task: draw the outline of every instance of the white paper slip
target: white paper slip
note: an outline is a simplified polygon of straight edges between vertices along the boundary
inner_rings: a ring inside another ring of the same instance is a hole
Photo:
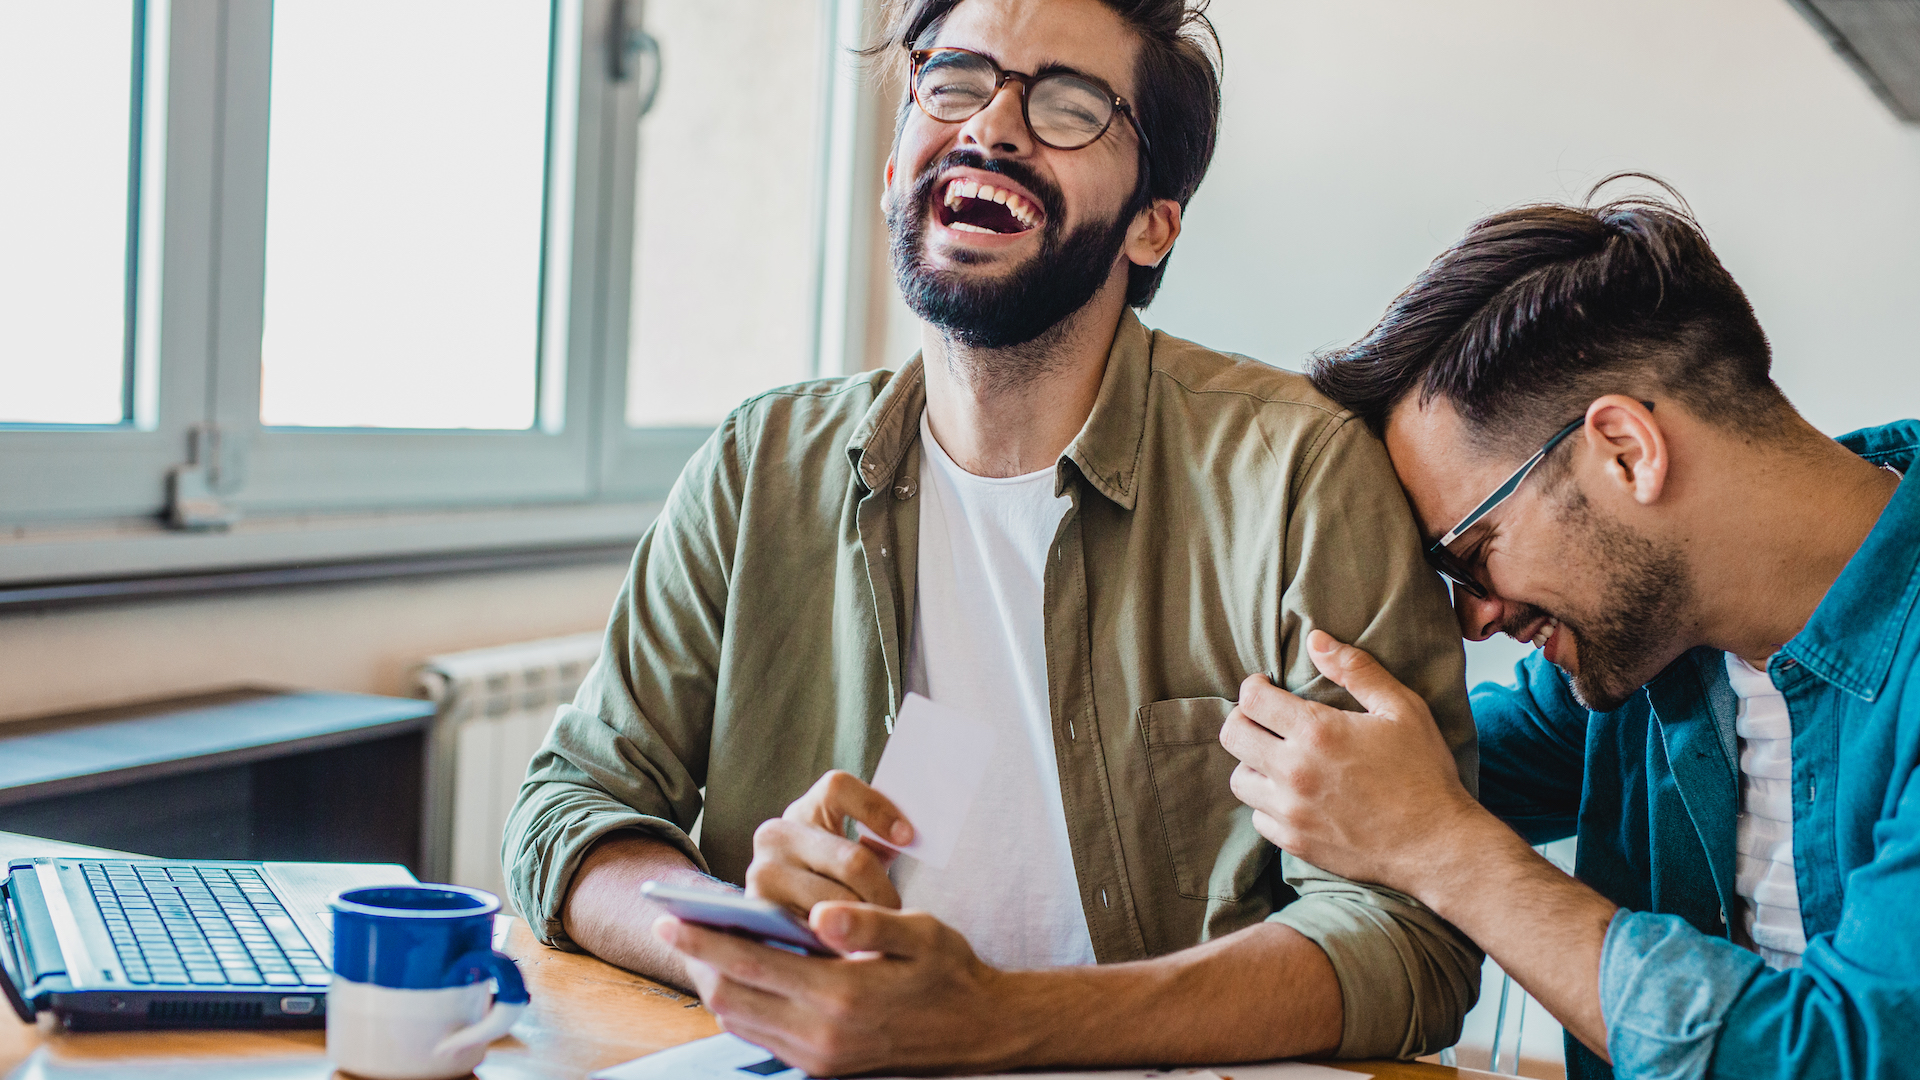
[[[947,1080],[1046,1080],[1231,1080],[1229,1076],[1208,1068],[1101,1068],[1079,1072],[980,1072],[971,1076],[948,1076]],[[881,1076],[880,1080],[911,1080],[905,1076]],[[1350,1072],[1340,1072],[1340,1076],[1355,1076]]]
[[[1085,1080],[1370,1080],[1372,1075],[1301,1062],[1273,1062],[1268,1063],[1237,1065],[1218,1065],[1210,1068],[1178,1067],[1167,1069],[1132,1069],[1004,1073],[954,1077],[947,1080]],[[904,1077],[894,1077],[881,1080],[909,1080]]]
[[[592,1074],[590,1080],[800,1080],[804,1075],[762,1048],[727,1033],[687,1043]],[[1022,1080],[1369,1080],[1369,1075],[1298,1062],[1282,1062],[1251,1065],[1217,1066],[1213,1068],[1131,1069],[1004,1074],[992,1074]],[[955,1080],[991,1080],[985,1076],[951,1078]]]
[[[997,736],[992,728],[957,711],[936,704],[919,694],[907,694],[870,785],[890,799],[915,829],[914,841],[902,847],[894,846],[860,825],[859,833],[881,847],[910,854],[938,870],[945,868],[955,849],[972,802],[985,776]]]
[[[591,1074],[588,1080],[756,1080],[761,1077],[776,1080],[799,1080],[804,1074],[780,1061],[766,1050],[730,1034],[721,1034],[677,1046]]]

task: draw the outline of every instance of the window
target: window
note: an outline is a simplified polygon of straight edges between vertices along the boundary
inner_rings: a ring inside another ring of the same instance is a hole
[[[32,581],[632,536],[715,422],[740,399],[767,387],[861,366],[856,334],[878,192],[848,179],[878,169],[886,133],[846,54],[878,0],[721,0],[644,6],[633,0],[250,0],[208,6],[152,0],[90,0],[89,4],[0,4],[0,461],[0,581]]]
[[[527,429],[535,425],[542,362],[565,363],[542,355],[540,331],[552,13],[524,0],[473,6],[472,17],[448,18],[443,4],[386,0],[278,0],[274,9],[260,421],[265,426]]]
[[[137,4],[123,3],[0,5],[0,159],[7,196],[0,203],[0,248],[8,252],[0,271],[0,422],[21,424],[117,425],[131,420],[129,253],[138,252],[138,213],[131,203],[138,193],[140,28]]]
[[[634,427],[710,426],[753,391],[810,378],[815,374],[815,316],[827,60],[823,26],[819,4],[770,5],[756,0],[703,0],[699,3],[647,5],[648,29],[670,53],[653,107],[639,125],[627,420]]]

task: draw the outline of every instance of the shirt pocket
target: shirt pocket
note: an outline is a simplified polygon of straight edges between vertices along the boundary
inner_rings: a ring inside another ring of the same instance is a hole
[[[1269,864],[1275,849],[1252,827],[1250,810],[1230,791],[1230,777],[1238,762],[1219,742],[1219,733],[1235,703],[1222,697],[1168,699],[1141,707],[1136,716],[1146,745],[1149,774],[1179,894],[1187,898],[1213,900],[1239,900],[1247,894]]]

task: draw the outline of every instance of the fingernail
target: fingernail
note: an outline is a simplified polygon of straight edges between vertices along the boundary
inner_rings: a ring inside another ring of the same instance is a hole
[[[905,820],[897,820],[889,831],[894,844],[903,845],[909,843],[913,837],[913,831],[910,825]]]
[[[851,928],[851,915],[842,909],[827,913],[823,920],[823,929],[831,936],[843,939],[847,936]]]

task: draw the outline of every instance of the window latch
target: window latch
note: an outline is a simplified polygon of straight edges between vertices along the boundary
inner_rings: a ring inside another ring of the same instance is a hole
[[[194,425],[189,431],[187,463],[173,467],[168,474],[166,522],[171,528],[192,531],[214,531],[227,529],[240,517],[239,511],[226,503],[221,494],[237,487],[238,460],[226,461],[225,456],[237,456],[237,447],[223,445],[222,433],[216,425]]]
[[[644,117],[652,108],[660,88],[662,68],[659,41],[635,21],[629,22],[628,11],[640,8],[639,3],[628,0],[616,0],[613,13],[611,41],[611,74],[614,81],[623,82],[639,76],[640,95],[637,116]]]

